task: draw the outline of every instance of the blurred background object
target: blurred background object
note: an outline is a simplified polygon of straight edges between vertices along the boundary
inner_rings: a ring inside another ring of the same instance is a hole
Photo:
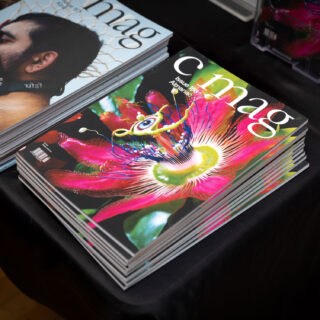
[[[255,12],[258,0],[210,0],[210,1],[228,12],[232,14],[241,20],[245,22],[247,22],[253,19],[255,15]]]
[[[268,51],[277,56],[281,59],[291,64],[294,69],[316,82],[320,83],[320,0],[260,0],[256,12],[256,16],[251,41],[252,44],[262,51]]]

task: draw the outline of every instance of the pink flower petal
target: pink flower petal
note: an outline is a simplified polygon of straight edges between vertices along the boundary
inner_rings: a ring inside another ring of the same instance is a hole
[[[117,129],[129,129],[137,121],[137,117],[138,113],[143,114],[141,115],[146,115],[141,106],[135,103],[131,103],[126,99],[119,97],[114,98],[117,102],[121,116],[119,116],[111,112],[106,112],[100,115],[100,120],[108,127],[111,132]]]
[[[61,133],[60,136],[59,145],[78,161],[87,165],[92,166],[94,165],[99,166],[104,165],[106,161],[110,161],[119,162],[119,157],[130,157],[130,154],[124,151],[120,148],[116,146],[112,147],[111,143],[100,138],[95,138],[90,140],[84,141],[69,137]]]
[[[220,194],[216,192],[220,191],[231,181],[233,177],[231,176],[224,175],[221,175],[217,176],[212,176],[196,184],[191,191],[189,196],[200,199],[201,200],[206,200],[216,193],[216,195]],[[235,175],[236,171],[234,174]]]
[[[177,194],[172,195],[168,196],[158,196],[154,194],[133,197],[129,199],[123,199],[112,203],[112,204],[108,205],[102,209],[94,216],[93,220],[96,222],[100,222],[104,220],[108,219],[117,215],[141,209],[158,204],[163,203],[174,200],[188,197],[188,195]],[[94,227],[94,224],[89,224],[93,227]]]
[[[194,135],[194,136],[198,136],[204,133],[219,134],[223,134],[226,130],[230,124],[232,118],[236,110],[225,103],[230,99],[227,97],[220,99],[213,98],[208,100],[201,96],[195,102],[189,114],[188,121]]]
[[[120,97],[116,97],[118,98],[115,98],[119,108],[119,110],[121,114],[121,118],[124,118],[128,120],[133,123],[137,121],[137,117],[138,113],[140,113],[144,115],[146,115],[146,114],[142,108],[142,106],[138,105],[139,104],[129,102],[128,100]]]
[[[100,119],[104,124],[110,131],[113,131],[117,129],[130,129],[133,123],[132,122],[127,120],[127,119],[122,118],[115,114],[111,112],[105,112],[100,115]]]
[[[171,104],[166,98],[166,97],[159,92],[155,90],[152,90],[148,92],[145,98],[148,103],[150,104],[149,106],[155,114],[158,110],[165,105],[169,105],[171,110],[172,106]],[[165,108],[164,113],[166,113],[167,112]]]
[[[237,171],[243,168],[253,159],[264,152],[269,150],[279,143],[282,139],[282,137],[278,137],[273,139],[269,139],[251,142],[251,143],[245,146],[235,154],[223,168],[224,171],[227,172],[231,170]]]
[[[146,101],[148,102],[149,106],[154,113],[158,112],[163,106],[167,105],[169,106],[161,111],[161,112],[164,116],[163,120],[165,124],[171,124],[178,121],[184,116],[186,107],[185,105],[178,105],[178,108],[170,103],[166,98],[166,97],[159,92],[154,90],[148,92],[146,96]]]
[[[154,113],[158,112],[163,106],[167,105],[169,106],[161,111],[163,118],[162,123],[160,123],[159,128],[161,128],[165,125],[170,125],[174,123],[179,121],[185,114],[187,106],[182,104],[175,106],[169,103],[165,96],[158,92],[154,90],[148,92],[146,99],[147,103],[148,101],[149,106]],[[161,145],[165,147],[166,151],[175,154],[172,151],[173,145],[172,147],[172,142],[168,137],[168,133],[164,131],[164,133],[156,135],[155,137]],[[176,128],[170,130],[170,136],[178,141],[181,135],[185,131],[183,123]],[[188,123],[188,118],[185,122]]]
[[[49,182],[55,186],[62,189],[71,191],[92,196],[93,197],[102,197],[109,196],[122,195],[126,194],[126,188],[134,179],[128,175],[126,176],[115,173],[107,173],[89,174],[64,170],[54,169],[46,172],[45,175]]]

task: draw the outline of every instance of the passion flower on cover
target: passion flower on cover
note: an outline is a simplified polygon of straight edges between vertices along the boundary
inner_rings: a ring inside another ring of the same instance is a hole
[[[116,98],[121,115],[111,114],[101,116],[103,122],[113,134],[111,138],[99,134],[94,138],[83,140],[77,139],[58,132],[49,133],[52,144],[52,137],[56,137],[56,143],[79,163],[91,169],[89,173],[63,169],[50,169],[45,172],[45,176],[54,186],[77,193],[100,198],[117,196],[123,198],[111,202],[99,210],[92,219],[97,223],[121,214],[127,214],[134,211],[180,199],[194,198],[204,201],[218,194],[255,158],[263,155],[284,139],[286,133],[276,135],[269,139],[260,139],[248,132],[247,127],[253,121],[245,114],[239,116],[234,108],[227,105],[230,97],[218,99],[199,90],[184,104],[171,103],[160,92],[153,90],[148,93],[145,98],[149,110],[137,104],[120,97]],[[281,108],[282,104],[276,104],[261,111],[257,116],[264,117],[274,107]],[[134,135],[136,126],[140,130],[150,130],[144,135]],[[95,131],[91,128],[80,128],[78,132]],[[163,118],[157,122],[159,114]],[[261,128],[262,136],[266,128]],[[46,135],[39,139],[45,141]],[[151,126],[158,122],[156,127]]]

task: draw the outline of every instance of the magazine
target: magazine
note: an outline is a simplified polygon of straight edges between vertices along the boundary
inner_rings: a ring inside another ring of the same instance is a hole
[[[99,100],[87,108],[30,143],[17,154],[18,168],[21,178],[72,230],[76,230],[81,242],[88,242],[95,257],[100,261],[108,259],[109,271],[124,289],[135,283],[201,239],[198,234],[207,235],[223,225],[297,174],[307,168],[303,148],[307,119],[287,106],[250,85],[191,48],[187,48],[176,55]]]
[[[84,98],[89,99],[88,94],[95,89],[105,89],[120,80],[123,72],[127,70],[135,71],[135,65],[141,62],[141,69],[145,59],[165,48],[172,33],[135,12],[116,1],[42,0],[22,0],[0,11],[1,36],[0,51],[0,146],[9,144],[8,148],[1,148],[0,162],[14,149],[26,142],[21,134],[26,130],[32,130],[34,136],[40,133],[36,129],[35,123],[54,123],[56,117],[60,115],[69,116],[79,109],[79,102]],[[97,94],[92,95],[91,103],[97,99]],[[168,54],[162,54],[162,61]],[[15,144],[9,143],[16,138]],[[100,11],[103,4],[104,10]],[[153,59],[149,64],[153,65]]]

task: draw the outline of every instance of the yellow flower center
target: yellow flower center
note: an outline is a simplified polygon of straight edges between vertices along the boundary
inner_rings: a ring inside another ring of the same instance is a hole
[[[219,158],[219,154],[213,147],[209,146],[199,146],[195,147],[191,158],[188,160],[182,163],[173,164],[168,162],[165,163],[163,162],[156,164],[153,169],[153,174],[156,179],[160,182],[165,184],[178,186],[183,185],[191,179],[199,176],[204,174],[208,171],[212,169],[218,162]]]

